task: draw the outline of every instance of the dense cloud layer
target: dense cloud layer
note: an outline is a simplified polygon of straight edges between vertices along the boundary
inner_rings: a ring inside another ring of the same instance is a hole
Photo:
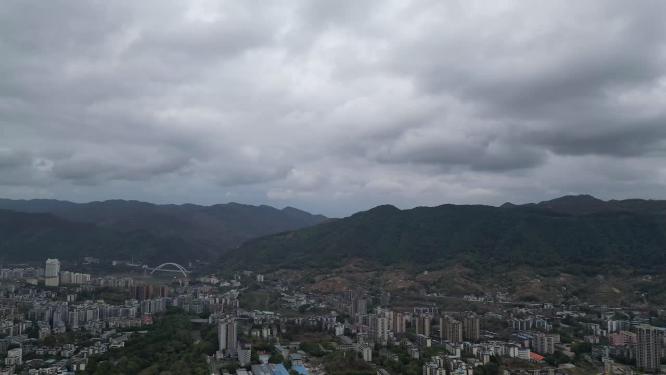
[[[603,197],[666,197],[666,22],[666,1],[558,1],[533,3],[494,1],[287,1],[92,1],[88,2],[11,0],[0,3],[0,195],[7,197],[50,197],[74,200],[125,198],[164,202],[213,203],[231,201],[295,206],[331,215],[343,215],[384,202],[406,207],[454,202],[492,203],[533,201],[568,193],[590,193]]]

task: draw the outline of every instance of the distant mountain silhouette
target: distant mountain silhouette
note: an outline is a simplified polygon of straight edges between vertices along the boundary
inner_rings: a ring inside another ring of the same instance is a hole
[[[614,200],[604,201],[589,195],[568,195],[559,198],[534,204],[527,204],[522,206],[527,207],[537,207],[547,209],[555,212],[574,215],[583,215],[615,212],[616,213],[623,212],[645,214],[666,214],[666,201],[660,200],[629,199],[625,200]],[[502,207],[511,207],[502,205]],[[511,203],[507,203],[514,207]]]
[[[104,247],[107,252],[97,255],[118,257],[124,253],[118,247],[102,246],[106,242],[127,244],[122,238],[133,239],[136,259],[148,255],[150,247],[167,240],[171,247],[178,245],[179,249],[175,249],[167,254],[154,254],[160,258],[173,257],[178,253],[181,260],[202,257],[213,258],[238,246],[246,240],[269,234],[302,228],[326,221],[326,217],[312,214],[290,207],[281,210],[268,206],[255,206],[233,203],[204,206],[190,204],[180,205],[158,205],[136,201],[113,200],[80,204],[55,200],[16,200],[0,199],[0,208],[31,215],[14,215],[9,211],[3,212],[5,220],[0,230],[5,230],[11,226],[27,236],[12,236],[12,244],[17,248],[21,248],[20,240],[24,237],[36,246],[39,242],[46,252],[50,246],[48,242],[40,242],[39,238],[49,238],[60,236],[72,236],[73,241],[83,241],[81,245]],[[77,248],[67,252],[73,255],[85,254],[87,249]],[[35,225],[35,233],[42,233],[44,237],[31,235],[30,225]],[[8,246],[8,237],[0,238],[0,246]],[[147,243],[142,245],[137,237],[143,238]]]
[[[481,267],[528,265],[539,267],[578,265],[641,267],[660,270],[666,267],[666,201],[633,199],[604,201],[588,195],[562,197],[533,204],[518,205],[507,203],[499,207],[479,205],[446,205],[402,210],[390,205],[382,205],[343,219],[331,220],[289,207],[280,210],[267,206],[252,206],[233,203],[209,206],[188,205],[161,205],[132,201],[107,201],[81,204],[49,200],[14,201],[0,199],[0,261],[38,259],[50,256],[73,258],[89,255],[110,259],[130,258],[154,261],[164,260],[185,261],[197,259],[214,260],[224,253],[224,263],[241,267],[329,267],[339,265],[354,257],[384,264],[419,264],[433,267],[460,262]]]
[[[485,267],[527,265],[546,267],[557,265],[613,265],[655,268],[666,266],[666,201],[653,201],[640,199],[603,201],[588,195],[578,196],[567,196],[534,204],[521,205],[505,204],[500,207],[476,205],[447,205],[400,210],[392,206],[381,206],[338,220],[295,231],[273,235],[249,241],[227,261],[266,267],[334,267],[354,257],[385,264],[418,264],[434,266],[462,262]]]
[[[132,231],[121,233],[89,223],[74,222],[57,217],[51,214],[33,213],[25,213],[7,210],[0,210],[0,262],[23,261],[41,261],[50,257],[57,257],[63,259],[80,259],[85,256],[99,257],[105,259],[128,259],[135,258],[153,262],[168,260],[183,262],[209,256],[203,249],[189,247],[180,237],[159,237],[143,231]]]

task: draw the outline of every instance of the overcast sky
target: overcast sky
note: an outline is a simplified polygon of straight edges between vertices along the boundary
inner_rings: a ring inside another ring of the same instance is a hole
[[[588,193],[604,198],[666,198],[666,1],[386,1],[340,0],[264,1],[77,1],[7,0],[0,2],[0,196],[11,198],[53,198],[82,201],[122,198],[157,202],[213,204],[234,201],[253,204],[288,205],[332,216],[341,216],[385,202],[404,208],[449,203],[517,203],[543,200],[570,193]]]

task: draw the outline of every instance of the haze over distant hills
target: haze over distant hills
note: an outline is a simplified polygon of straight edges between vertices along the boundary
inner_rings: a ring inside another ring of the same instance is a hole
[[[215,259],[219,254],[234,248],[250,238],[306,227],[327,220],[324,216],[311,214],[291,207],[279,209],[268,206],[255,206],[233,203],[204,206],[190,204],[180,205],[158,205],[135,201],[112,200],[82,204],[55,200],[16,200],[0,199],[0,249],[5,259],[40,258],[47,256],[58,256],[64,258],[87,255],[126,259],[130,256],[140,259],[185,261],[196,259]]]
[[[233,203],[210,206],[187,205],[158,205],[134,201],[109,201],[80,204],[53,200],[0,200],[0,251],[4,260],[42,259],[46,257],[77,258],[88,255],[111,259],[127,259],[131,257],[149,262],[168,260],[185,262],[198,259],[214,261],[224,254],[224,264],[240,267],[265,268],[288,267],[322,267],[337,266],[358,258],[385,265],[408,264],[431,267],[464,264],[483,269],[524,265],[539,267],[619,266],[660,269],[666,266],[666,201],[636,199],[603,201],[588,195],[562,197],[544,202],[519,205],[507,203],[499,207],[479,205],[446,205],[402,210],[390,205],[379,206],[342,219],[332,220],[292,208],[278,209],[267,206],[252,206]]]
[[[338,220],[291,232],[273,235],[247,242],[233,255],[236,263],[292,267],[335,267],[354,257],[383,264],[418,264],[434,268],[457,263],[463,263],[483,269],[524,265],[549,267],[554,266],[570,267],[615,265],[631,267],[660,268],[666,265],[666,201],[659,201],[635,199],[603,201],[588,195],[563,197],[534,204],[516,205],[508,203],[498,207],[475,205],[447,205],[400,210],[388,204]]]

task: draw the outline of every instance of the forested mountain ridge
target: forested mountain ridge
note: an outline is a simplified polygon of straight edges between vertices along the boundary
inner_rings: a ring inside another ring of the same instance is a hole
[[[207,256],[206,252],[201,249],[188,248],[182,239],[171,237],[158,237],[142,231],[134,231],[121,233],[89,223],[72,222],[50,214],[32,213],[24,213],[7,210],[0,210],[0,262],[42,261],[47,258],[54,257],[69,260],[80,259],[86,255],[106,259],[129,259],[134,258],[155,261],[171,259],[175,261],[186,261]]]
[[[659,269],[666,268],[666,202],[634,199],[605,201],[589,196],[567,196],[534,204],[505,204],[499,207],[479,205],[445,205],[404,210],[388,205],[379,206],[343,219],[331,220],[292,208],[278,209],[266,206],[248,206],[235,203],[211,206],[183,205],[160,205],[131,201],[111,201],[82,204],[48,200],[22,201],[0,200],[0,211],[0,248],[2,260],[40,259],[48,256],[79,257],[87,255],[117,259],[128,258],[182,261],[198,259],[212,261],[224,254],[224,264],[242,267],[326,267],[340,265],[350,259],[359,258],[386,265],[409,264],[434,266],[461,263],[482,268],[527,265],[536,267],[606,265]]]
[[[447,265],[461,262],[482,267],[511,267],[521,265],[540,267],[576,265],[602,266],[606,264],[654,269],[666,267],[666,216],[662,207],[666,207],[665,201],[628,200],[624,201],[602,201],[589,196],[570,196],[535,204],[520,205],[506,204],[499,207],[476,205],[447,205],[400,210],[392,206],[381,206],[338,220],[295,231],[268,236],[246,242],[238,252],[234,252],[232,261],[238,264],[258,263],[274,267],[329,267],[339,265],[350,259],[358,258],[389,265],[404,263],[426,265]]]
[[[213,260],[223,253],[237,247],[246,240],[269,234],[306,227],[327,220],[324,216],[311,214],[291,207],[279,209],[268,206],[255,206],[233,203],[204,206],[190,204],[180,205],[159,205],[135,201],[112,200],[103,202],[77,203],[53,200],[14,200],[0,199],[0,210],[5,210],[1,215],[4,219],[0,224],[0,230],[6,234],[0,240],[0,247],[6,249],[5,258],[16,256],[31,257],[35,254],[59,254],[55,249],[59,249],[65,254],[60,257],[84,254],[118,258],[127,255],[131,250],[138,259],[156,256],[160,259],[186,260],[201,259]]]

